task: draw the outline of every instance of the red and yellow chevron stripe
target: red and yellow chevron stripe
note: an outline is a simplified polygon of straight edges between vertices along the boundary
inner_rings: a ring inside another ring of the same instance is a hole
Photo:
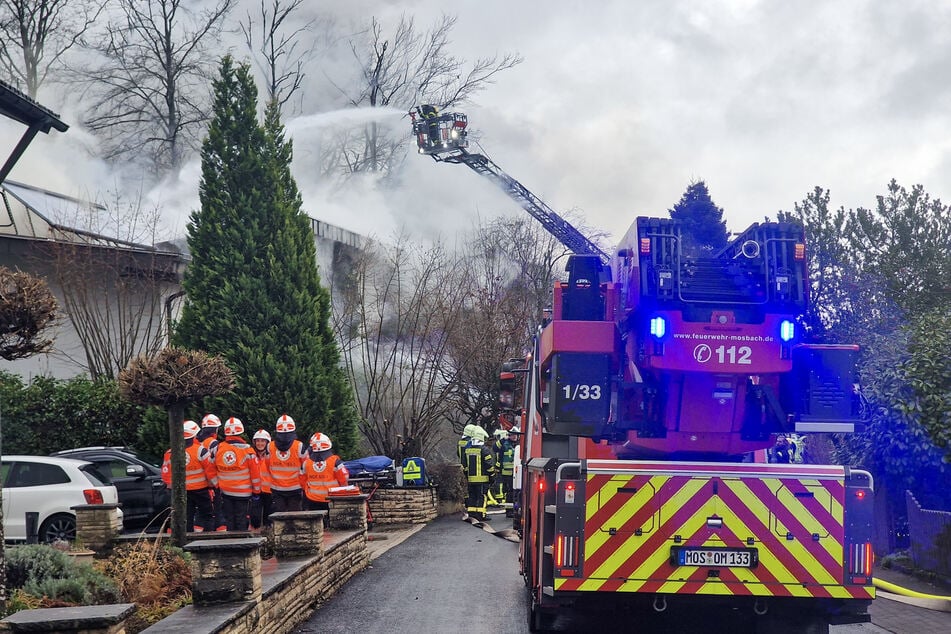
[[[591,460],[588,465],[585,487],[585,516],[581,572],[572,577],[555,576],[555,591],[629,592],[873,599],[872,586],[844,585],[844,469],[820,466],[693,463],[663,463]],[[757,549],[758,563],[755,567],[671,565],[671,549],[675,546],[688,547]],[[707,518],[720,518],[723,523],[709,522]]]

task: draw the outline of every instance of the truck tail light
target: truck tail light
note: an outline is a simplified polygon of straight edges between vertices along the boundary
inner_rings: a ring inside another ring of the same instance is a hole
[[[85,489],[83,493],[87,504],[104,504],[104,499],[101,491],[97,489]]]
[[[849,552],[850,552],[849,571],[852,583],[867,583],[871,576],[874,558],[871,542],[852,543]]]
[[[804,243],[796,243],[794,246],[794,260],[801,261],[805,260],[805,247]]]
[[[640,238],[639,242],[639,246],[640,254],[645,255],[650,254],[651,250],[651,238]]]
[[[570,536],[560,533],[556,536],[555,545],[555,567],[559,569],[570,568],[576,568],[579,564],[579,538],[576,536]],[[575,571],[569,571],[561,570],[562,576],[573,576]]]

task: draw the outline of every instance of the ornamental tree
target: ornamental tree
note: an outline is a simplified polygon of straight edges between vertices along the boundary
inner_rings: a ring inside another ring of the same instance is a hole
[[[302,201],[291,172],[292,146],[285,138],[277,103],[269,104],[263,125],[258,124],[256,114],[257,92],[248,65],[236,65],[226,56],[214,85],[214,116],[202,149],[201,207],[189,218],[188,241],[192,259],[184,278],[187,300],[175,333],[179,344],[221,355],[235,372],[237,385],[233,393],[206,403],[207,409],[243,419],[247,428],[270,427],[283,412],[292,416],[306,437],[318,430],[331,436],[336,451],[347,458],[356,446],[356,413],[350,388],[340,365],[340,353],[330,325],[330,294],[321,286],[310,219],[301,211]]]

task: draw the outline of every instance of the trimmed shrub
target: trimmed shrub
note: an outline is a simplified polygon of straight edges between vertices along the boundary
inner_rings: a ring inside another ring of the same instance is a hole
[[[119,589],[113,581],[89,565],[76,562],[66,553],[47,545],[36,545],[17,546],[6,549],[4,561],[9,589],[21,589],[26,594],[68,604],[91,605],[117,602],[120,597]]]
[[[427,471],[437,488],[439,500],[450,502],[462,502],[467,494],[467,481],[460,464],[443,462],[431,466],[427,465]]]

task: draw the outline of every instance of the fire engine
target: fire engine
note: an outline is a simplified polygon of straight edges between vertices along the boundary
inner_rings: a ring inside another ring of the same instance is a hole
[[[867,471],[843,466],[769,463],[762,458],[779,434],[826,432],[848,433],[861,429],[861,404],[855,376],[857,346],[811,344],[803,341],[800,318],[808,306],[805,232],[798,224],[757,222],[716,251],[692,244],[678,220],[638,217],[615,250],[606,254],[484,155],[468,151],[465,116],[454,113],[424,119],[412,116],[419,150],[438,161],[464,164],[495,182],[573,252],[566,264],[566,280],[554,283],[551,318],[539,328],[527,358],[504,368],[502,391],[513,403],[521,430],[520,565],[529,592],[528,622],[532,632],[549,628],[563,607],[629,609],[636,624],[649,630],[654,621],[678,632],[677,622],[697,608],[728,612],[756,632],[827,632],[831,623],[866,622],[874,592],[872,574],[872,477]]]

